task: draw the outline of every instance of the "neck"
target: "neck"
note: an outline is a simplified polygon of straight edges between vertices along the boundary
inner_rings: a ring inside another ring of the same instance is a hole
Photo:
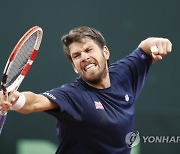
[[[111,86],[110,82],[109,73],[107,73],[107,75],[102,79],[101,80],[101,81],[96,82],[98,83],[92,83],[86,82],[87,84],[93,87],[98,89],[102,89],[109,88]]]

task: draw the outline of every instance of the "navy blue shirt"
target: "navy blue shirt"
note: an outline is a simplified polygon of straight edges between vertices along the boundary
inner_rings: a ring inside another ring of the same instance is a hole
[[[59,154],[129,154],[130,150],[125,142],[125,136],[130,132],[134,130],[134,114],[135,102],[144,84],[151,62],[151,57],[138,48],[126,57],[110,65],[109,69],[111,86],[109,88],[101,89],[97,89],[90,86],[79,77],[71,83],[55,88],[42,94],[59,105],[59,109],[55,109],[46,111],[56,117],[58,122],[57,127],[58,136],[60,143],[56,153]]]

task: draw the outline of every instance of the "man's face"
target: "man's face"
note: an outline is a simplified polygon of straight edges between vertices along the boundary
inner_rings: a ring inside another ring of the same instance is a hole
[[[94,41],[88,38],[83,39],[83,42],[73,42],[69,47],[72,60],[74,69],[77,70],[77,71],[82,78],[87,82],[91,84],[96,84],[102,81],[107,75],[108,70],[107,61],[109,58],[109,51],[107,47],[105,45],[102,50]]]

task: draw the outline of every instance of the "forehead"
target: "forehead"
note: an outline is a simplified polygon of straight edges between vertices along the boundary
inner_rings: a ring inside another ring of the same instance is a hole
[[[97,45],[94,40],[93,40],[89,38],[84,38],[84,40],[83,38],[81,42],[74,42],[69,45],[69,49],[71,53],[71,54],[75,52],[79,52],[85,50],[85,49],[90,47],[97,46]]]

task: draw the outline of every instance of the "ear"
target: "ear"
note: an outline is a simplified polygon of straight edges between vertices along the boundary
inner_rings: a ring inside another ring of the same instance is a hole
[[[110,56],[110,54],[109,50],[107,46],[104,46],[103,49],[103,53],[106,60],[108,60]]]
[[[78,72],[73,63],[72,62],[72,66],[76,74],[77,73],[78,75]]]
[[[78,72],[76,68],[74,67],[75,74],[76,72],[78,75]]]

